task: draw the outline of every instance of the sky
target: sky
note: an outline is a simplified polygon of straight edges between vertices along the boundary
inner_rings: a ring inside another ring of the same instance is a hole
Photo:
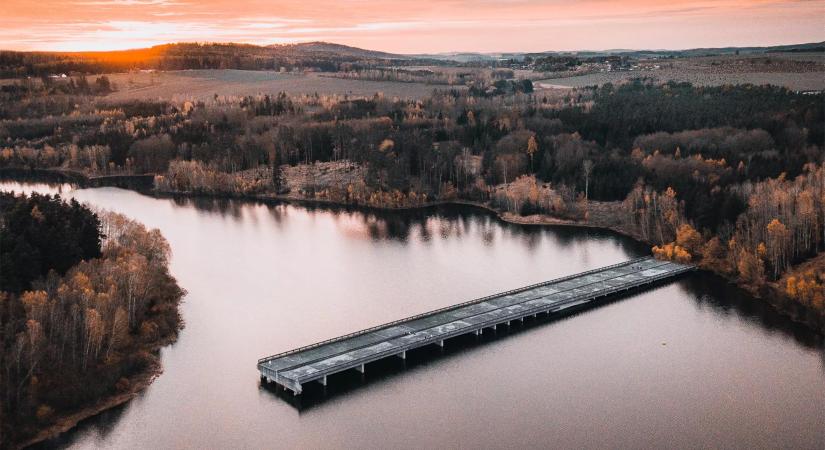
[[[145,47],[172,42],[242,42],[262,45],[314,41],[325,41],[397,53],[486,52],[606,49],[679,49],[703,47],[771,45],[825,41],[825,0],[717,0],[713,1],[595,0],[237,0],[0,0],[0,49],[70,51],[113,50]]]

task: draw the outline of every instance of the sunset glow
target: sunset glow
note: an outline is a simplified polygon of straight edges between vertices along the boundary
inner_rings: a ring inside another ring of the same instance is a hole
[[[825,1],[785,1],[755,0],[683,1],[665,2],[645,0],[621,1],[593,0],[571,1],[514,0],[502,1],[474,0],[386,0],[308,0],[302,1],[150,0],[4,0],[0,45],[2,49],[80,51],[136,48],[171,42],[240,42],[260,45],[321,40],[392,52],[408,53],[460,51],[528,51],[629,48],[685,48],[727,46],[771,45],[825,40]]]

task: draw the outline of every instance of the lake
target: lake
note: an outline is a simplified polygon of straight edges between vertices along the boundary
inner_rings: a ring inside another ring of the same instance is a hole
[[[162,350],[163,374],[134,401],[89,420],[49,445],[76,448],[465,448],[554,447],[578,448],[765,447],[825,448],[825,354],[821,337],[775,313],[772,309],[707,273],[693,273],[676,281],[558,320],[529,321],[483,335],[447,341],[444,350],[434,346],[409,352],[407,361],[392,359],[368,365],[365,376],[354,371],[331,376],[326,390],[318,383],[297,399],[261,384],[255,364],[258,358],[404,317],[505,290],[627,260],[649,253],[646,247],[613,233],[572,227],[531,227],[506,224],[487,212],[468,207],[431,208],[407,212],[383,212],[224,200],[158,198],[115,188],[75,189],[68,185],[4,182],[0,188],[63,194],[99,208],[112,209],[162,231],[173,249],[171,272],[188,292],[181,307],[186,325],[177,343]]]

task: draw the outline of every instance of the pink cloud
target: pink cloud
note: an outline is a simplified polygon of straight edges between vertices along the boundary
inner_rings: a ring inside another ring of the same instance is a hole
[[[454,51],[526,51],[616,48],[679,48],[736,45],[765,45],[825,40],[825,0],[791,1],[753,0],[682,1],[666,2],[646,0],[622,1],[595,0],[565,1],[522,0],[500,1],[474,0],[349,0],[284,0],[276,4],[263,0],[242,1],[236,0],[43,0],[34,4],[28,0],[4,0],[4,27],[0,29],[0,48],[54,50],[120,49],[183,41],[231,41],[264,44],[320,39],[388,51],[412,53]]]

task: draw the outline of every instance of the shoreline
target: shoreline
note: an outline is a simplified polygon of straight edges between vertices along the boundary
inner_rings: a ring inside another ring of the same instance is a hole
[[[123,175],[94,177],[79,171],[59,169],[19,169],[1,168],[0,178],[11,173],[13,177],[30,175],[60,178],[64,181],[74,182],[83,187],[98,187],[107,186],[118,187],[162,198],[190,198],[230,199],[271,203],[281,203],[305,205],[315,205],[381,211],[405,211],[451,205],[468,206],[482,209],[494,215],[504,223],[527,226],[563,226],[587,228],[609,231],[651,247],[655,245],[621,226],[565,219],[542,214],[526,216],[499,210],[483,202],[458,199],[430,201],[416,205],[397,207],[366,205],[347,203],[332,200],[273,194],[248,194],[214,193],[187,191],[165,191],[146,187],[145,181],[150,175]],[[736,278],[724,273],[717,272],[697,265],[698,270],[720,277],[753,297],[769,304],[779,313],[825,337],[825,314],[821,314],[802,304],[781,295],[773,284],[769,283],[759,288],[743,285]],[[142,180],[137,186],[129,180]]]
[[[7,443],[3,442],[1,448],[21,449],[48,442],[75,428],[83,421],[96,416],[103,412],[124,404],[141,394],[164,372],[160,353],[162,349],[175,343],[185,325],[179,309],[180,298],[177,298],[175,310],[175,325],[164,334],[149,342],[138,343],[129,350],[129,354],[147,353],[146,366],[136,372],[123,376],[128,382],[128,386],[121,390],[114,386],[102,396],[78,405],[74,408],[63,411],[55,411],[48,421],[41,426],[26,424],[26,428],[31,434],[26,433]],[[81,173],[49,170],[29,171],[17,169],[0,169],[0,180],[32,181],[69,183],[81,187],[98,187],[114,183],[121,184],[125,178],[121,175],[106,177],[90,178]],[[138,178],[147,179],[146,174]],[[178,283],[172,277],[170,282]],[[134,190],[134,185],[126,188]]]
[[[354,204],[325,199],[299,197],[290,195],[213,193],[189,191],[165,191],[147,187],[143,181],[135,186],[130,180],[145,180],[151,175],[123,175],[94,177],[79,171],[59,169],[17,169],[1,168],[0,177],[10,173],[14,176],[42,175],[61,178],[65,181],[74,182],[83,187],[95,187],[108,186],[124,188],[156,197],[185,198],[231,199],[269,203],[281,203],[305,205],[316,205],[380,211],[405,211],[451,205],[468,206],[482,209],[494,215],[504,223],[527,226],[563,226],[587,228],[609,231],[651,247],[655,244],[620,226],[565,219],[542,214],[524,216],[496,209],[488,204],[477,201],[459,199],[430,201],[416,205],[395,207]],[[757,299],[768,303],[781,314],[788,317],[793,321],[806,326],[825,337],[825,314],[821,314],[791,299],[784,297],[769,283],[759,288],[743,285],[733,276],[697,266],[698,270],[718,276]]]
[[[58,417],[51,424],[23,442],[15,444],[13,448],[22,449],[54,439],[75,428],[83,421],[98,415],[108,410],[127,403],[145,391],[163,372],[163,366],[158,354],[162,348],[173,344],[177,341],[179,332],[183,328],[181,320],[181,325],[174,335],[163,338],[141,350],[146,351],[153,355],[156,359],[145,371],[137,373],[128,379],[130,383],[128,391],[103,398],[93,404],[82,407],[78,410]]]

